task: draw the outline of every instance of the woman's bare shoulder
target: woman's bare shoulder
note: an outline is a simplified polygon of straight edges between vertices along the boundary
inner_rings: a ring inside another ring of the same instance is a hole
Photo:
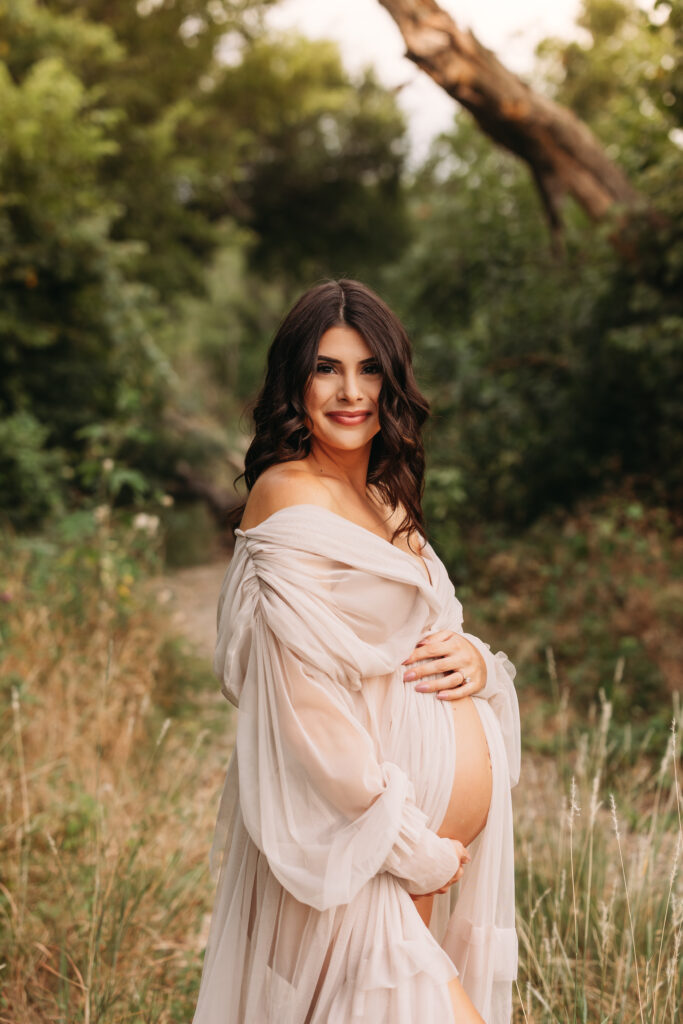
[[[317,478],[304,463],[298,461],[289,463],[278,463],[267,468],[254,483],[248,497],[240,526],[241,529],[250,529],[258,525],[274,513],[285,507],[301,504],[314,504],[335,512],[335,505],[332,494],[323,480]]]

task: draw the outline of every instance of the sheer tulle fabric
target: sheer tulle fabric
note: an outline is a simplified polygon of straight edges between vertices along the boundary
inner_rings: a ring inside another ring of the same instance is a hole
[[[408,893],[432,892],[451,878],[459,864],[450,842],[436,835],[448,804],[456,755],[451,709],[402,681],[402,662],[424,635],[445,628],[462,631],[462,610],[441,561],[426,547],[431,583],[413,557],[339,515],[311,504],[282,509],[253,529],[237,532],[235,551],[220,593],[215,668],[226,697],[239,708],[236,745],[225,782],[212,850],[212,866],[222,861],[194,1024],[351,1024],[414,1024],[416,1020],[451,1021],[452,1013],[447,984],[457,974],[488,1024],[508,1022],[516,958],[510,788],[519,773],[519,720],[511,662],[468,633],[487,661],[487,686],[476,703],[487,738],[493,769],[493,795],[487,825],[471,848],[473,857],[460,884],[436,898],[431,928],[425,928]]]

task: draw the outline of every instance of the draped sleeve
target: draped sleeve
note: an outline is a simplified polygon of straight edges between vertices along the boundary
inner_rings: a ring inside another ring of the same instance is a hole
[[[360,624],[351,624],[341,616],[333,598],[340,571],[333,561],[322,556],[306,557],[284,545],[272,544],[242,533],[220,595],[218,615],[218,638],[214,666],[224,693],[239,709],[236,749],[240,806],[246,829],[282,886],[298,900],[320,910],[349,903],[374,876],[385,871],[397,876],[412,894],[431,892],[446,883],[460,866],[453,844],[427,827],[427,818],[417,806],[412,782],[397,764],[379,759],[372,738],[354,712],[350,691],[364,675],[388,671],[410,650],[415,638],[404,636],[402,650],[364,641]]]

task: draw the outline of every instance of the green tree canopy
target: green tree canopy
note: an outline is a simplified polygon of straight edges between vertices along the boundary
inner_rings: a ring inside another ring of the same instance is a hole
[[[576,207],[568,209],[566,258],[553,259],[532,184],[523,164],[492,145],[466,118],[457,116],[454,129],[439,139],[414,183],[410,197],[415,236],[409,251],[385,279],[416,340],[420,370],[433,398],[431,499],[434,524],[447,519],[457,501],[463,523],[485,518],[526,524],[544,509],[628,479],[653,499],[677,502],[683,494],[683,425],[679,397],[683,384],[683,184],[673,76],[678,43],[670,19],[656,25],[633,4],[588,0],[581,21],[590,32],[569,47],[554,39],[542,45],[538,77],[562,102],[574,105],[607,146],[617,146],[637,188],[650,198],[659,218],[634,219],[627,230],[615,220],[597,230]],[[617,252],[609,242],[617,225],[622,238]]]
[[[179,396],[160,344],[189,292],[213,302],[206,290],[209,264],[228,236],[246,249],[247,266],[294,286],[314,275],[371,267],[393,256],[407,236],[400,179],[405,152],[404,125],[393,98],[367,72],[355,83],[344,71],[335,47],[290,37],[267,39],[262,19],[269,0],[124,2],[97,0],[87,6],[68,0],[46,6],[34,0],[17,0],[0,11],[0,293],[0,414],[32,418],[25,444],[37,455],[20,474],[8,440],[0,464],[6,466],[4,506],[17,510],[36,488],[28,466],[60,466],[64,479],[53,479],[56,493],[68,479],[89,488],[98,474],[87,450],[120,459],[156,480],[171,477],[177,452],[163,429],[164,409]],[[39,458],[42,449],[60,450],[59,460]],[[20,417],[10,435],[15,438],[28,422]]]

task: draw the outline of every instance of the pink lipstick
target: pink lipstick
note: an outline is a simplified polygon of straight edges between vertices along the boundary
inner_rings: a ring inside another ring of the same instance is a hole
[[[363,422],[370,416],[370,412],[363,412],[353,413],[341,412],[339,413],[331,413],[327,414],[329,418],[343,425],[355,425]]]

